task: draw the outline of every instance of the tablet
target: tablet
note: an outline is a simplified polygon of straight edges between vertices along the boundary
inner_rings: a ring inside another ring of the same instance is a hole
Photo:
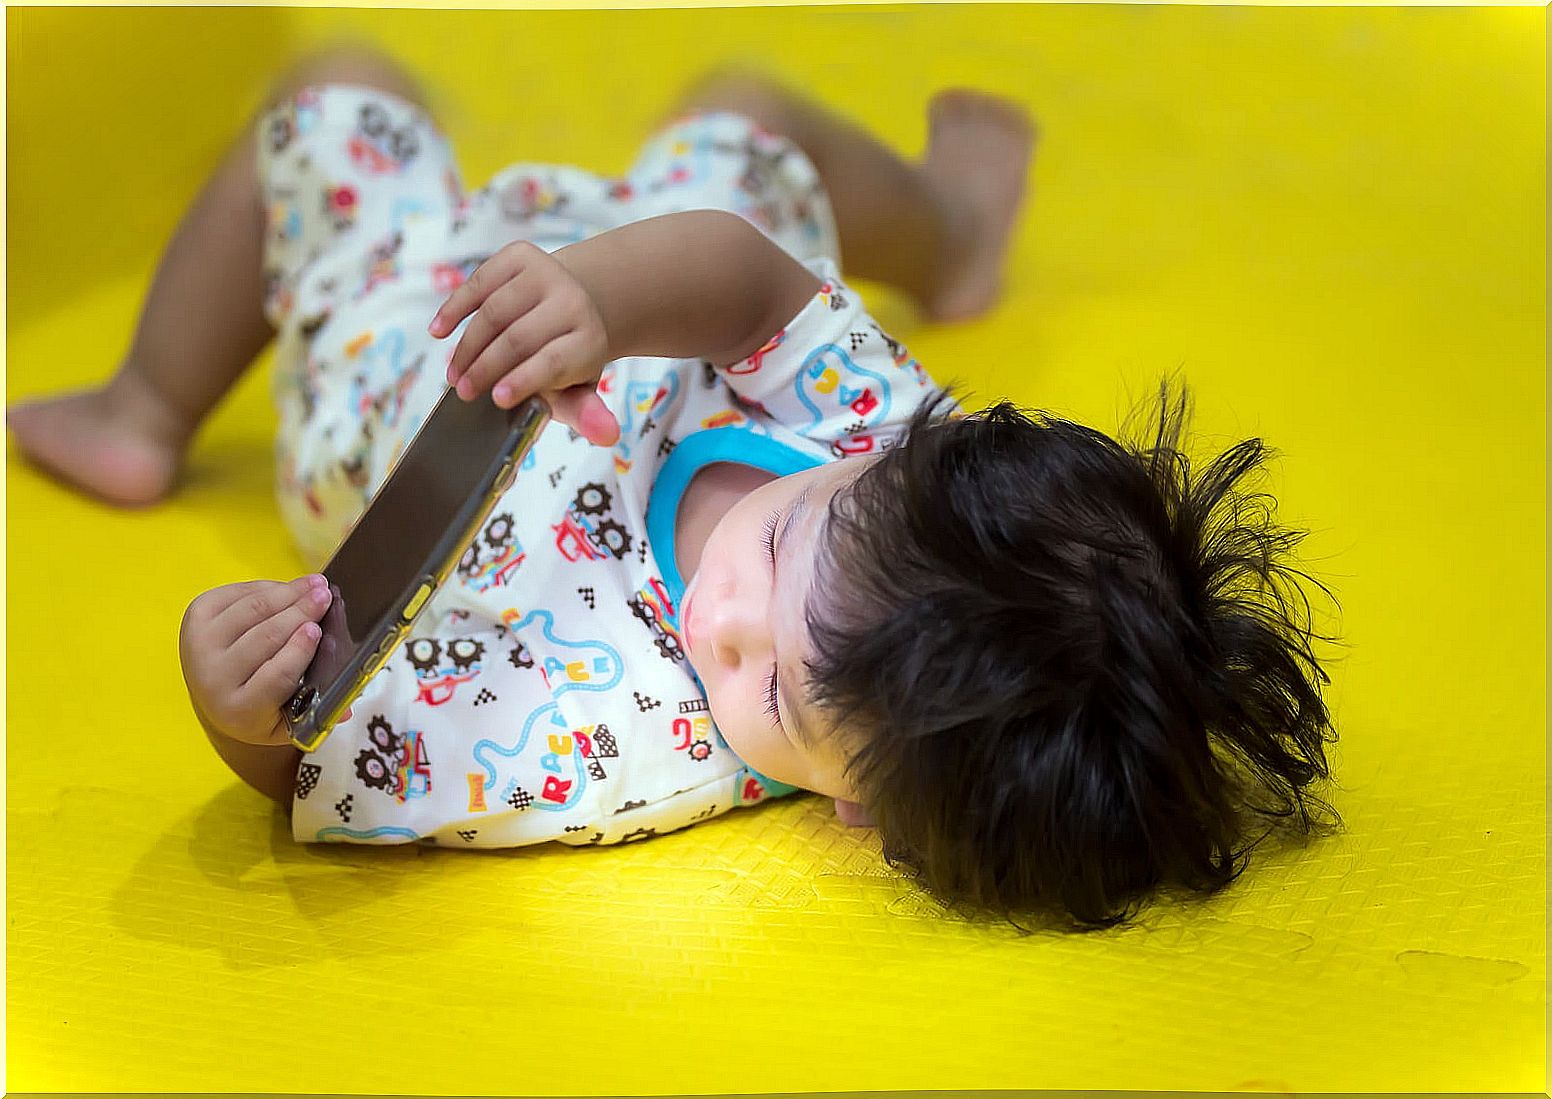
[[[320,624],[323,631],[313,660],[283,711],[291,741],[305,752],[315,750],[404,638],[434,592],[445,581],[506,490],[549,419],[548,405],[532,397],[510,410],[501,409],[487,396],[466,403],[448,388],[323,570],[334,599]]]

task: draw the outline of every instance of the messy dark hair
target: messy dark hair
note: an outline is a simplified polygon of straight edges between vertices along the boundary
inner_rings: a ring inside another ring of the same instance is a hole
[[[1145,448],[1048,414],[1027,415],[1005,402],[972,416],[955,416],[947,398],[918,410],[903,439],[833,497],[819,552],[827,566],[816,573],[809,688],[814,701],[843,732],[849,774],[882,838],[885,857],[942,900],[1007,916],[1046,911],[1092,929],[1124,922],[1162,887],[1216,892],[1244,870],[1255,831],[1323,831],[1338,818],[1310,787],[1330,777],[1324,744],[1336,740],[1320,688],[1329,681],[1311,646],[1310,603],[1286,558],[1306,534],[1276,525],[1273,498],[1246,485],[1274,452],[1252,437],[1233,446],[1195,473],[1181,445],[1190,413],[1189,391],[1164,380]]]

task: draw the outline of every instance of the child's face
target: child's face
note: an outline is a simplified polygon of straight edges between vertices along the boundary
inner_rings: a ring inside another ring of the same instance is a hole
[[[843,774],[845,759],[833,730],[807,698],[804,661],[812,655],[804,614],[816,567],[817,548],[830,498],[865,469],[870,459],[858,458],[830,463],[769,482],[744,497],[727,512],[709,536],[682,602],[680,617],[687,653],[706,691],[714,720],[725,741],[746,764],[772,779],[844,800],[854,796]],[[770,545],[774,533],[774,566]]]

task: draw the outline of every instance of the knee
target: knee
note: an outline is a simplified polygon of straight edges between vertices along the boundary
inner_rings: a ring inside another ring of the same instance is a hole
[[[794,95],[773,79],[735,68],[725,68],[711,71],[691,87],[684,98],[682,106],[689,109],[731,111],[749,118],[770,132],[790,134],[798,125],[798,102]]]
[[[375,48],[360,42],[340,42],[309,54],[293,65],[272,87],[266,106],[273,106],[289,98],[303,88],[313,85],[333,83],[371,87],[391,93],[418,105],[424,106],[424,95],[418,83],[403,66]]]

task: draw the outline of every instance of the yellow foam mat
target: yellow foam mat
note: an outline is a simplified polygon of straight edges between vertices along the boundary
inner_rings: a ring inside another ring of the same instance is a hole
[[[1285,521],[1311,530],[1304,559],[1342,598],[1346,656],[1332,667],[1345,833],[1305,850],[1276,850],[1206,906],[1161,905],[1121,932],[1029,937],[952,918],[884,868],[869,833],[840,829],[819,799],[789,800],[627,849],[498,853],[296,847],[276,811],[223,770],[186,708],[174,644],[182,609],[201,589],[300,571],[271,502],[266,364],[248,376],[198,441],[182,494],[145,513],[115,512],[58,489],[9,455],[8,485],[8,1087],[21,1090],[306,1091],[545,1094],[983,1088],[1540,1090],[1544,1083],[1544,13],[1540,10],[954,7],[513,13],[11,9],[7,14],[9,189],[8,400],[104,378],[123,349],[160,242],[277,67],[343,30],[375,37],[429,82],[472,184],[511,159],[548,159],[618,171],[685,81],[714,61],[758,58],[915,155],[931,90],[965,82],[1015,96],[1037,112],[1046,132],[1002,307],[977,324],[923,328],[891,297],[869,300],[931,370],[969,383],[974,406],[1003,395],[1110,429],[1163,372],[1180,366],[1199,396],[1197,445],[1204,452],[1256,433],[1283,450],[1270,479]]]

